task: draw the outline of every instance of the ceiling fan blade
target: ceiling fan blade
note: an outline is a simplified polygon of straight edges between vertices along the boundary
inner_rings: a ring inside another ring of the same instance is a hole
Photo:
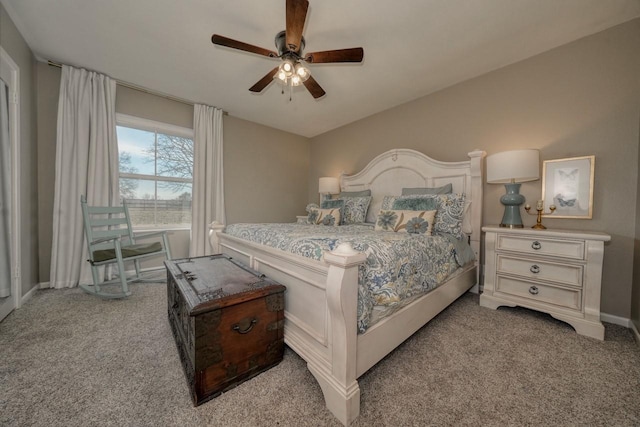
[[[311,63],[327,63],[350,62],[362,62],[364,53],[363,48],[359,47],[354,48],[324,51],[309,53],[305,56],[304,61]]]
[[[307,80],[303,82],[304,85],[311,94],[315,99],[319,98],[325,95],[326,93],[323,89],[315,80],[312,76],[309,76]]]
[[[273,80],[273,79],[277,72],[279,67],[276,67],[268,73],[261,79],[249,89],[249,91],[254,92],[260,92],[268,86]]]
[[[211,39],[213,44],[219,45],[244,51],[261,55],[275,58],[279,56],[276,52],[263,48],[238,41],[219,35],[213,34]]]
[[[308,0],[286,0],[286,45],[288,49],[294,52],[299,52],[301,47],[301,41],[309,3]]]

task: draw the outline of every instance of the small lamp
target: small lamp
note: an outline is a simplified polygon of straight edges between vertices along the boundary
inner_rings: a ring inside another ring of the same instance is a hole
[[[340,192],[340,188],[338,179],[334,177],[320,177],[319,180],[319,192],[321,195],[321,202],[328,197],[329,194],[337,194]]]
[[[505,207],[504,214],[500,226],[510,228],[523,228],[520,212],[520,207],[525,201],[525,197],[519,194],[520,187],[522,182],[534,181],[540,178],[539,166],[540,162],[539,157],[539,151],[535,149],[519,150],[507,151],[494,154],[487,157],[487,182],[491,184],[503,183],[506,189],[506,194],[501,197],[500,201]]]

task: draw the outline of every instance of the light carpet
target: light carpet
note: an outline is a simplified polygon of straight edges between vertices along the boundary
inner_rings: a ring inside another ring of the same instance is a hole
[[[101,300],[76,289],[38,291],[29,302],[0,322],[0,426],[340,426],[325,407],[321,390],[301,358],[288,348],[282,363],[197,408],[192,405],[167,318],[165,285],[161,284],[133,284],[131,297],[118,301]],[[502,308],[496,311],[479,307],[477,295],[466,294],[360,378],[361,412],[353,426],[546,425],[571,426],[640,426],[640,349],[628,329],[606,323],[605,342],[577,335],[570,326],[541,313],[519,308]]]

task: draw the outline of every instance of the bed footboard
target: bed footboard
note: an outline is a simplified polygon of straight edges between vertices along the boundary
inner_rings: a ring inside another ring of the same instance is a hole
[[[308,259],[226,235],[222,233],[224,228],[223,224],[211,223],[210,228],[210,242],[215,253],[223,253],[241,261],[253,269],[288,287],[285,293],[285,343],[307,362],[307,367],[321,386],[327,407],[343,424],[348,425],[358,416],[360,405],[360,390],[357,380],[357,320],[358,266],[366,261],[366,255],[356,251],[348,244],[341,245],[333,251],[325,254],[322,262]]]

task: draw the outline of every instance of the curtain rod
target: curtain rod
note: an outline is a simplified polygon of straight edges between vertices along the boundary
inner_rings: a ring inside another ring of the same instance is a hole
[[[120,80],[114,79],[118,85],[131,89],[145,93],[165,98],[174,101],[188,105],[192,106],[196,104],[195,102],[180,98],[165,94],[152,91],[143,87],[126,82]],[[62,68],[62,64],[58,63],[48,60],[47,62],[49,66],[57,67],[58,68]],[[228,112],[223,110],[223,115],[228,115]]]

